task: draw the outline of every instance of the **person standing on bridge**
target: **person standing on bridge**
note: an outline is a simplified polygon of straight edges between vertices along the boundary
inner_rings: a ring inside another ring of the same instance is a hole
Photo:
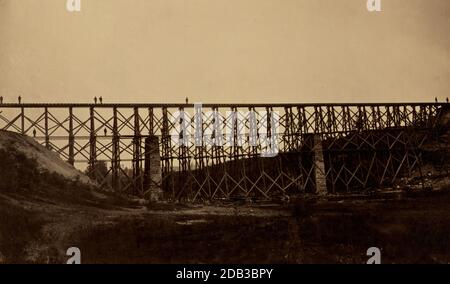
[[[97,97],[94,97],[94,103],[97,104]]]
[[[100,104],[104,103],[103,102],[102,96],[100,96],[99,99]]]
[[[186,104],[190,103],[189,102],[189,100],[187,96],[185,100]]]
[[[435,99],[435,103],[438,103],[438,100],[436,96]]]
[[[447,96],[446,101],[446,103],[449,103],[449,98]]]
[[[0,96],[0,104],[3,104],[3,96]]]
[[[22,98],[19,94],[18,101],[18,103],[21,104]]]

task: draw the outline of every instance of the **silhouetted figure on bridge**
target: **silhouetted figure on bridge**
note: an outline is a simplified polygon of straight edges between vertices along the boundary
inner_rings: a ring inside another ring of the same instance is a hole
[[[97,97],[94,97],[94,103],[97,104]]]
[[[101,95],[99,98],[100,105],[101,104],[103,103],[103,99]]]
[[[3,96],[0,96],[0,104],[3,104]]]
[[[106,138],[107,134],[107,128],[104,128],[104,135]]]
[[[435,98],[435,102],[438,103],[438,100],[436,96]]]
[[[34,129],[33,132],[33,137],[36,138],[36,129]]]
[[[22,98],[20,95],[18,98],[18,103],[21,104]]]
[[[189,100],[187,96],[185,99],[186,104],[190,103],[189,102]]]
[[[449,103],[449,98],[447,96],[446,101],[446,103]]]

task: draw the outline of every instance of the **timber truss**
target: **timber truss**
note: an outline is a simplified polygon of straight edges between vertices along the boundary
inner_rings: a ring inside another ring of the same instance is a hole
[[[0,129],[17,132],[33,137],[49,149],[56,151],[69,163],[85,171],[102,185],[118,191],[145,196],[151,185],[161,187],[167,199],[195,201],[234,198],[269,198],[293,194],[318,191],[318,181],[322,175],[327,193],[351,192],[395,184],[400,178],[422,176],[422,147],[431,138],[438,139],[435,134],[437,121],[443,110],[448,110],[448,105],[439,103],[393,103],[385,104],[204,104],[201,125],[204,131],[209,128],[219,119],[224,122],[219,133],[216,128],[210,135],[225,135],[230,111],[255,112],[266,118],[269,113],[277,112],[279,116],[276,138],[280,154],[270,158],[261,158],[262,145],[252,145],[246,136],[242,142],[231,146],[177,143],[173,135],[183,138],[182,124],[195,127],[194,118],[179,117],[180,110],[194,113],[194,105],[190,104],[0,104]],[[159,157],[157,163],[162,177],[160,181],[149,179],[149,172],[156,169],[148,168],[148,141],[156,141]],[[274,135],[272,122],[268,118],[267,136]],[[250,127],[249,119],[244,119],[243,126],[247,131]],[[235,142],[239,139],[237,132],[233,129]]]

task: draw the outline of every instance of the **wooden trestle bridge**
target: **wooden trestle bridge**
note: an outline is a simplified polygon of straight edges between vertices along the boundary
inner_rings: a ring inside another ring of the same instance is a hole
[[[238,198],[270,198],[276,196],[309,192],[323,194],[343,193],[394,185],[401,177],[422,176],[422,147],[431,139],[437,139],[436,131],[439,118],[449,105],[444,103],[318,104],[206,104],[202,106],[203,117],[200,125],[204,132],[221,119],[220,132],[216,127],[209,135],[214,138],[228,134],[234,142],[240,139],[239,125],[230,123],[229,112],[255,112],[268,121],[265,130],[270,138],[274,135],[279,153],[273,157],[261,158],[262,145],[250,143],[248,137],[233,145],[209,145],[202,142],[185,144],[177,142],[173,135],[177,133],[179,139],[185,138],[181,125],[195,127],[195,118],[179,116],[179,111],[194,114],[194,104],[55,104],[23,103],[19,104],[0,104],[0,129],[17,132],[33,137],[49,149],[56,151],[69,163],[87,172],[103,186],[119,191],[144,196],[154,187],[161,187],[168,200],[202,200]],[[251,132],[249,120],[244,118],[241,126],[245,133]],[[273,122],[269,117],[275,111],[279,116],[275,133]],[[256,133],[258,137],[262,134],[260,128]]]

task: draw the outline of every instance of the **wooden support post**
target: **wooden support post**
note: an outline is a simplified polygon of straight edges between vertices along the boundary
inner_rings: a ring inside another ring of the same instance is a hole
[[[113,128],[112,147],[112,159],[111,163],[112,181],[113,189],[118,192],[121,188],[120,187],[120,179],[119,175],[120,167],[120,145],[118,129],[117,107],[113,107]]]
[[[26,134],[25,131],[25,112],[24,107],[21,107],[21,132],[22,134]]]
[[[89,164],[90,174],[91,178],[96,178],[97,174],[96,173],[97,160],[96,149],[96,141],[95,120],[95,116],[94,107],[91,106],[90,109],[90,149]]]
[[[69,151],[69,155],[68,153],[69,158],[68,162],[73,166],[75,161],[74,152],[74,142],[73,123],[73,109],[71,106],[69,109],[69,139],[68,143]]]
[[[169,124],[168,111],[166,107],[163,107],[162,112],[162,143],[163,163],[164,175],[163,177],[165,181],[163,186],[163,190],[166,194],[169,189],[171,190],[171,199],[175,199],[176,195],[175,192],[174,183],[173,158],[171,152],[171,142]]]
[[[149,118],[148,123],[149,123],[148,127],[149,125],[149,136],[153,136],[155,134],[154,131],[154,119],[153,108],[148,108],[148,112]]]
[[[149,191],[152,184],[151,181],[151,158],[150,154],[151,148],[151,138],[154,134],[153,121],[153,108],[148,108],[148,126],[149,132],[147,138],[145,139],[144,152],[144,163],[143,184],[143,192],[145,193]],[[158,149],[158,154],[159,152],[159,147]]]
[[[142,189],[141,168],[141,148],[140,125],[139,109],[136,106],[134,109],[134,123],[133,152],[133,194],[143,194]]]
[[[48,116],[48,109],[49,108],[45,107],[44,119],[44,123],[45,139],[45,147],[50,150],[49,133]]]

